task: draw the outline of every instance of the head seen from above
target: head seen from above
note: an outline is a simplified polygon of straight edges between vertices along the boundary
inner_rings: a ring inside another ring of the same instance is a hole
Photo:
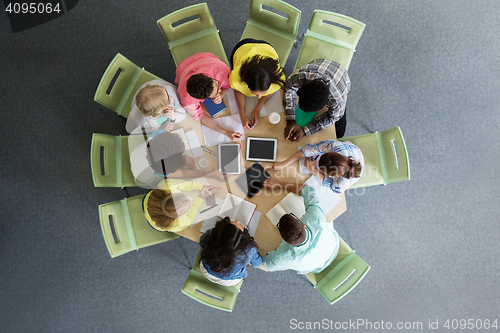
[[[298,218],[294,215],[290,213],[291,214],[286,214],[281,217],[279,222],[277,226],[280,233],[284,241],[288,243],[293,246],[301,245],[305,241],[306,237],[306,232],[305,227]]]
[[[196,74],[191,76],[188,80],[186,85],[186,89],[189,95],[193,97],[199,99],[203,99],[212,98],[217,94],[220,89],[218,81],[213,79],[206,75],[202,74]]]
[[[221,273],[221,275],[229,275],[232,267],[238,262],[245,261],[247,254],[247,250],[256,245],[253,239],[250,235],[247,230],[243,229],[238,220],[233,222],[227,216],[217,222],[206,242],[206,247],[202,253],[202,259],[209,265],[211,270],[215,272]]]
[[[172,193],[167,190],[156,189],[151,192],[147,205],[147,209],[148,213],[157,226],[161,228],[166,228],[177,218],[186,214],[191,207],[191,198],[184,193]]]
[[[137,93],[136,97],[136,105],[140,111],[144,116],[150,116],[154,118],[158,118],[170,105],[170,97],[164,87],[158,84],[152,85],[148,84]]]
[[[259,98],[266,94],[272,84],[277,84],[281,86],[284,84],[282,77],[284,73],[284,69],[279,66],[279,61],[269,57],[264,57],[256,55],[249,59],[248,59],[241,65],[239,73],[241,79],[248,87],[251,92]]]
[[[319,79],[314,80],[310,81],[303,84],[299,90],[298,88],[297,94],[299,98],[299,106],[302,111],[307,112],[313,112],[321,110],[327,104],[330,94],[328,86],[324,81]]]
[[[318,165],[320,172],[331,177],[343,177],[349,179],[352,177],[356,178],[360,177],[362,168],[360,163],[356,161],[351,157],[346,157],[338,153],[333,152],[331,153],[326,153],[322,155],[319,160]]]
[[[180,136],[166,131],[159,134],[148,142],[147,151],[147,158],[150,165],[153,170],[160,175],[164,175],[165,177],[181,168],[186,167],[186,161],[184,153],[185,149],[185,145]]]

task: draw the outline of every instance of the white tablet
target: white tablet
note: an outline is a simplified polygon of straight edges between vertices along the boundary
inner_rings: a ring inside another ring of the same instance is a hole
[[[277,139],[273,138],[247,137],[246,160],[253,161],[276,162],[277,154]]]
[[[218,154],[219,170],[228,174],[241,174],[241,148],[240,144],[230,143],[232,144],[219,144],[218,149]]]

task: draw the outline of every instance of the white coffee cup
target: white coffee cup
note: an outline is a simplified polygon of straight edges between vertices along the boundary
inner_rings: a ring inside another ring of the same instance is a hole
[[[205,158],[201,158],[198,162],[199,166],[202,168],[204,168],[208,166],[208,164],[209,164],[207,159]]]
[[[272,124],[278,124],[280,121],[281,117],[278,112],[273,112],[269,114],[269,122]]]

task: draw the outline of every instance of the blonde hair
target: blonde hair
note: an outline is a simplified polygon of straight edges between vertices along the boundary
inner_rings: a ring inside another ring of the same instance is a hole
[[[155,118],[161,115],[163,109],[169,106],[169,100],[164,97],[167,95],[165,88],[158,84],[152,85],[148,84],[138,92],[136,96],[136,104],[140,111],[144,116],[150,116]]]
[[[148,214],[158,227],[164,229],[169,227],[175,219],[187,213],[191,207],[191,201],[187,195],[183,193],[172,193],[167,190],[154,189],[150,195],[148,200],[147,207]]]

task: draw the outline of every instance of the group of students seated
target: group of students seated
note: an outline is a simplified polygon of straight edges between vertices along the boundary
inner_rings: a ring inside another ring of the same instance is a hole
[[[236,45],[229,60],[232,70],[212,53],[196,53],[179,63],[176,70],[175,85],[162,80],[154,80],[143,85],[135,95],[126,128],[130,134],[143,134],[146,139],[143,146],[131,152],[131,169],[139,184],[155,188],[145,195],[143,207],[147,221],[158,231],[178,232],[191,225],[199,212],[205,198],[217,192],[221,188],[179,178],[211,177],[224,181],[228,176],[221,171],[209,172],[195,169],[195,160],[185,154],[185,145],[178,135],[170,132],[174,124],[183,120],[187,113],[207,127],[222,133],[234,141],[241,139],[242,133],[224,129],[212,119],[202,102],[208,98],[219,104],[230,88],[234,89],[235,97],[243,127],[251,131],[260,121],[259,112],[273,93],[283,88],[286,126],[283,135],[287,140],[298,141],[304,136],[309,136],[333,124],[338,137],[343,137],[346,125],[346,101],[350,86],[349,75],[341,65],[331,60],[318,59],[298,68],[287,79],[274,48],[268,42],[246,38]],[[335,259],[339,246],[338,235],[320,207],[318,195],[313,188],[296,183],[287,183],[271,177],[263,183],[266,189],[283,188],[303,198],[306,212],[300,219],[291,214],[284,214],[277,226],[283,240],[276,250],[270,252],[263,258],[255,241],[239,222],[224,218],[219,220],[214,227],[201,236],[199,243],[203,249],[200,269],[210,281],[224,285],[235,285],[246,277],[249,264],[255,267],[262,265],[269,271],[293,269],[300,273],[319,272]],[[301,158],[305,158],[305,166],[322,181],[323,185],[336,193],[342,193],[360,178],[364,168],[363,156],[359,148],[349,142],[326,140],[313,144],[307,144],[284,161],[276,162],[270,169],[281,170]],[[327,111],[301,127],[297,122],[298,112],[307,113],[316,112],[327,106]],[[259,100],[249,118],[245,113],[245,96],[256,96]],[[199,196],[194,200],[182,192],[200,190]]]

